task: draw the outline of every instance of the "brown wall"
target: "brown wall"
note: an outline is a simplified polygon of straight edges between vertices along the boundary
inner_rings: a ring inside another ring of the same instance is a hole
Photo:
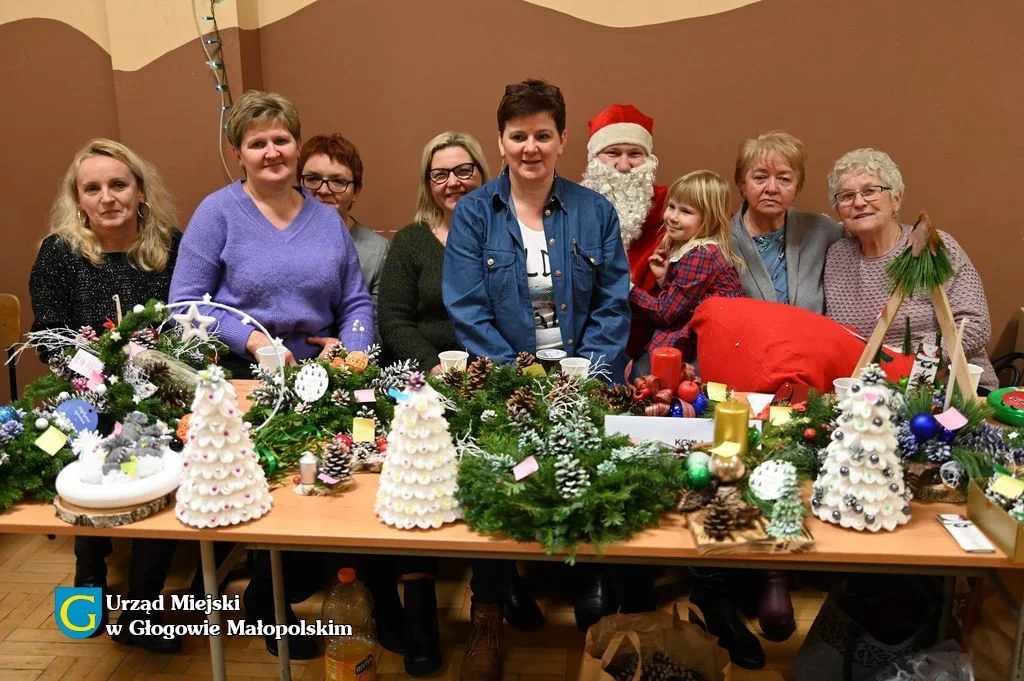
[[[445,128],[464,129],[481,138],[493,170],[498,167],[494,111],[504,85],[537,74],[562,87],[568,101],[569,145],[559,170],[577,179],[585,162],[586,120],[612,101],[635,103],[656,119],[655,138],[662,183],[702,166],[730,177],[736,146],[745,136],[780,127],[804,139],[810,153],[807,184],[797,203],[804,209],[827,211],[825,176],[834,159],[851,148],[870,145],[888,151],[903,170],[907,186],[905,216],[924,210],[963,244],[983,277],[993,317],[993,353],[1011,350],[1020,300],[1015,280],[1024,252],[1021,211],[1016,204],[1016,170],[1024,160],[1020,110],[1024,110],[1024,48],[1015,32],[1024,22],[1024,4],[1016,0],[921,4],[869,0],[853,5],[812,0],[766,0],[721,14],[637,28],[607,28],[520,1],[451,0],[443,7],[411,0],[342,3],[322,0],[258,31],[225,30],[228,69],[234,88],[260,83],[293,99],[302,114],[305,136],[338,130],[357,142],[366,165],[365,188],[354,213],[365,223],[386,231],[407,223],[412,215],[420,150],[427,139]],[[159,166],[176,197],[183,223],[201,198],[224,182],[215,146],[217,98],[196,40],[173,50],[138,71],[110,73],[109,57],[73,29],[52,21],[31,20],[0,26],[0,55],[9,75],[3,130],[11,131],[4,157],[29,160],[33,173],[20,164],[0,164],[0,183],[10,239],[0,285],[27,298],[25,282],[55,182],[75,147],[92,134],[116,134]]]

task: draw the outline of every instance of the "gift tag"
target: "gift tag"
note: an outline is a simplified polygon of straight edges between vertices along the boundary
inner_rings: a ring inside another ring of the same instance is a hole
[[[356,416],[353,420],[353,425],[352,438],[354,442],[374,442],[376,433],[375,428],[376,425],[374,420]]]
[[[67,444],[67,435],[56,427],[51,426],[35,440],[34,444],[50,455],[53,456]]]
[[[377,402],[373,388],[368,389],[361,389],[353,391],[353,395],[357,403],[372,403]]]
[[[513,468],[513,474],[516,481],[519,481],[539,470],[539,465],[534,456],[531,455],[515,466]]]
[[[326,369],[318,364],[306,364],[298,373],[294,382],[294,391],[301,400],[308,403],[315,402],[324,396],[328,388],[329,380]]]
[[[81,399],[72,399],[64,402],[55,408],[56,412],[66,417],[78,433],[84,430],[96,430],[98,423],[98,415],[93,405]]]
[[[99,358],[83,349],[79,349],[72,358],[67,367],[86,378],[92,378],[95,374],[103,372],[104,366],[102,362]]]

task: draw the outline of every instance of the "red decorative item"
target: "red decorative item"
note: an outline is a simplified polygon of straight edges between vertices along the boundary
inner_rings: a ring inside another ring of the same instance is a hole
[[[294,475],[292,479],[292,483],[295,485],[299,485],[301,482],[301,476],[299,475]]]
[[[376,446],[379,452],[383,453],[387,451],[388,447],[388,442],[386,437],[377,437],[375,441]]]
[[[345,433],[337,433],[333,438],[333,442],[338,445],[341,445],[348,448],[351,448],[353,441],[351,436]]]
[[[638,402],[644,399],[651,397],[661,390],[661,383],[657,376],[653,375],[647,375],[633,380],[633,399]]]
[[[678,396],[681,400],[692,404],[697,398],[700,392],[700,389],[696,382],[690,380],[686,380],[679,384],[677,392]]]
[[[1017,390],[1019,391],[1014,391],[1004,394],[1001,400],[1003,404],[1014,409],[1024,409],[1024,392]]]
[[[679,385],[682,368],[682,353],[675,347],[659,347],[653,349],[650,354],[650,362],[652,373],[658,377],[664,389],[672,391]]]
[[[645,416],[653,416],[660,417],[665,416],[669,413],[670,407],[668,404],[660,403],[656,403],[645,407]]]
[[[682,418],[696,418],[696,412],[694,406],[690,403],[684,400],[680,400],[680,403],[682,411]]]
[[[668,389],[662,389],[655,395],[653,397],[654,402],[659,403],[668,404],[670,405],[672,401],[675,397],[674,393]]]
[[[816,439],[818,435],[818,431],[813,427],[809,427],[804,430],[803,434],[803,438],[807,441],[812,441]]]

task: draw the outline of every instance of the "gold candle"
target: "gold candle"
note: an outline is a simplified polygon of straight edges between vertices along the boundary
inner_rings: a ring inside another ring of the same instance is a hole
[[[716,446],[724,442],[733,442],[739,444],[741,456],[747,453],[748,447],[749,408],[746,404],[735,400],[731,400],[717,404],[714,419],[714,442]]]

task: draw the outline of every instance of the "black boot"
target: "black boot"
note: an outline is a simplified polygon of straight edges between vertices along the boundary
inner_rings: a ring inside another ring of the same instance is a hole
[[[160,595],[170,567],[176,544],[172,540],[136,539],[133,543],[129,571],[129,584],[128,599],[154,600]],[[165,636],[145,633],[137,624],[135,628],[138,633],[133,633],[131,623],[137,621],[148,621],[155,625],[162,625],[163,621],[160,612],[147,613],[136,611],[123,611],[118,620],[121,630],[111,638],[119,643],[140,647],[155,653],[175,653],[180,651],[182,643],[179,635]]]
[[[269,555],[268,551],[259,551],[254,562],[253,574],[248,585],[243,594],[243,601],[246,612],[246,622],[253,623],[260,619],[266,623],[276,623],[273,599],[272,580]],[[288,635],[289,657],[295,660],[313,659],[319,655],[317,644],[313,637],[306,635]],[[287,599],[288,595],[286,592],[286,623],[291,626],[299,626],[299,621]],[[274,656],[278,656],[278,640],[271,636],[264,636],[266,648]],[[288,558],[286,553],[282,559]]]
[[[373,614],[376,625],[378,640],[385,649],[395,653],[402,654],[406,652],[406,615],[398,594],[397,579],[393,569],[374,572],[365,572],[364,584],[373,596]]]
[[[653,566],[639,565],[623,565],[619,566],[610,566],[612,574],[616,576],[621,592],[621,611],[628,614],[647,612],[657,610],[657,601],[655,593],[655,581],[658,568]]]
[[[724,574],[694,571],[694,584],[690,597],[691,601],[702,610],[705,620],[704,625],[708,631],[718,637],[720,646],[727,650],[733,663],[747,669],[762,669],[765,664],[765,654],[757,637],[749,631],[737,615],[736,606],[727,595],[724,586]]]
[[[577,598],[574,608],[575,619],[578,628],[584,632],[597,622],[601,617],[615,613],[618,609],[616,595],[611,583],[609,566],[596,565],[584,572],[585,577],[589,577],[589,583],[585,591]]]
[[[522,631],[533,631],[543,626],[545,620],[540,608],[524,584],[519,574],[514,561],[507,561],[504,583],[504,617],[512,626]]]
[[[75,587],[99,587],[102,591],[100,624],[96,631],[89,635],[89,639],[103,634],[109,619],[109,615],[106,605],[106,596],[108,592],[108,588],[106,579],[107,571],[105,560],[112,550],[112,544],[110,539],[105,537],[95,537],[77,536],[74,541],[74,550],[76,561],[74,583]]]
[[[405,644],[404,667],[407,674],[411,676],[422,676],[429,675],[439,670],[442,666],[435,584],[435,580],[430,577],[404,581]]]

